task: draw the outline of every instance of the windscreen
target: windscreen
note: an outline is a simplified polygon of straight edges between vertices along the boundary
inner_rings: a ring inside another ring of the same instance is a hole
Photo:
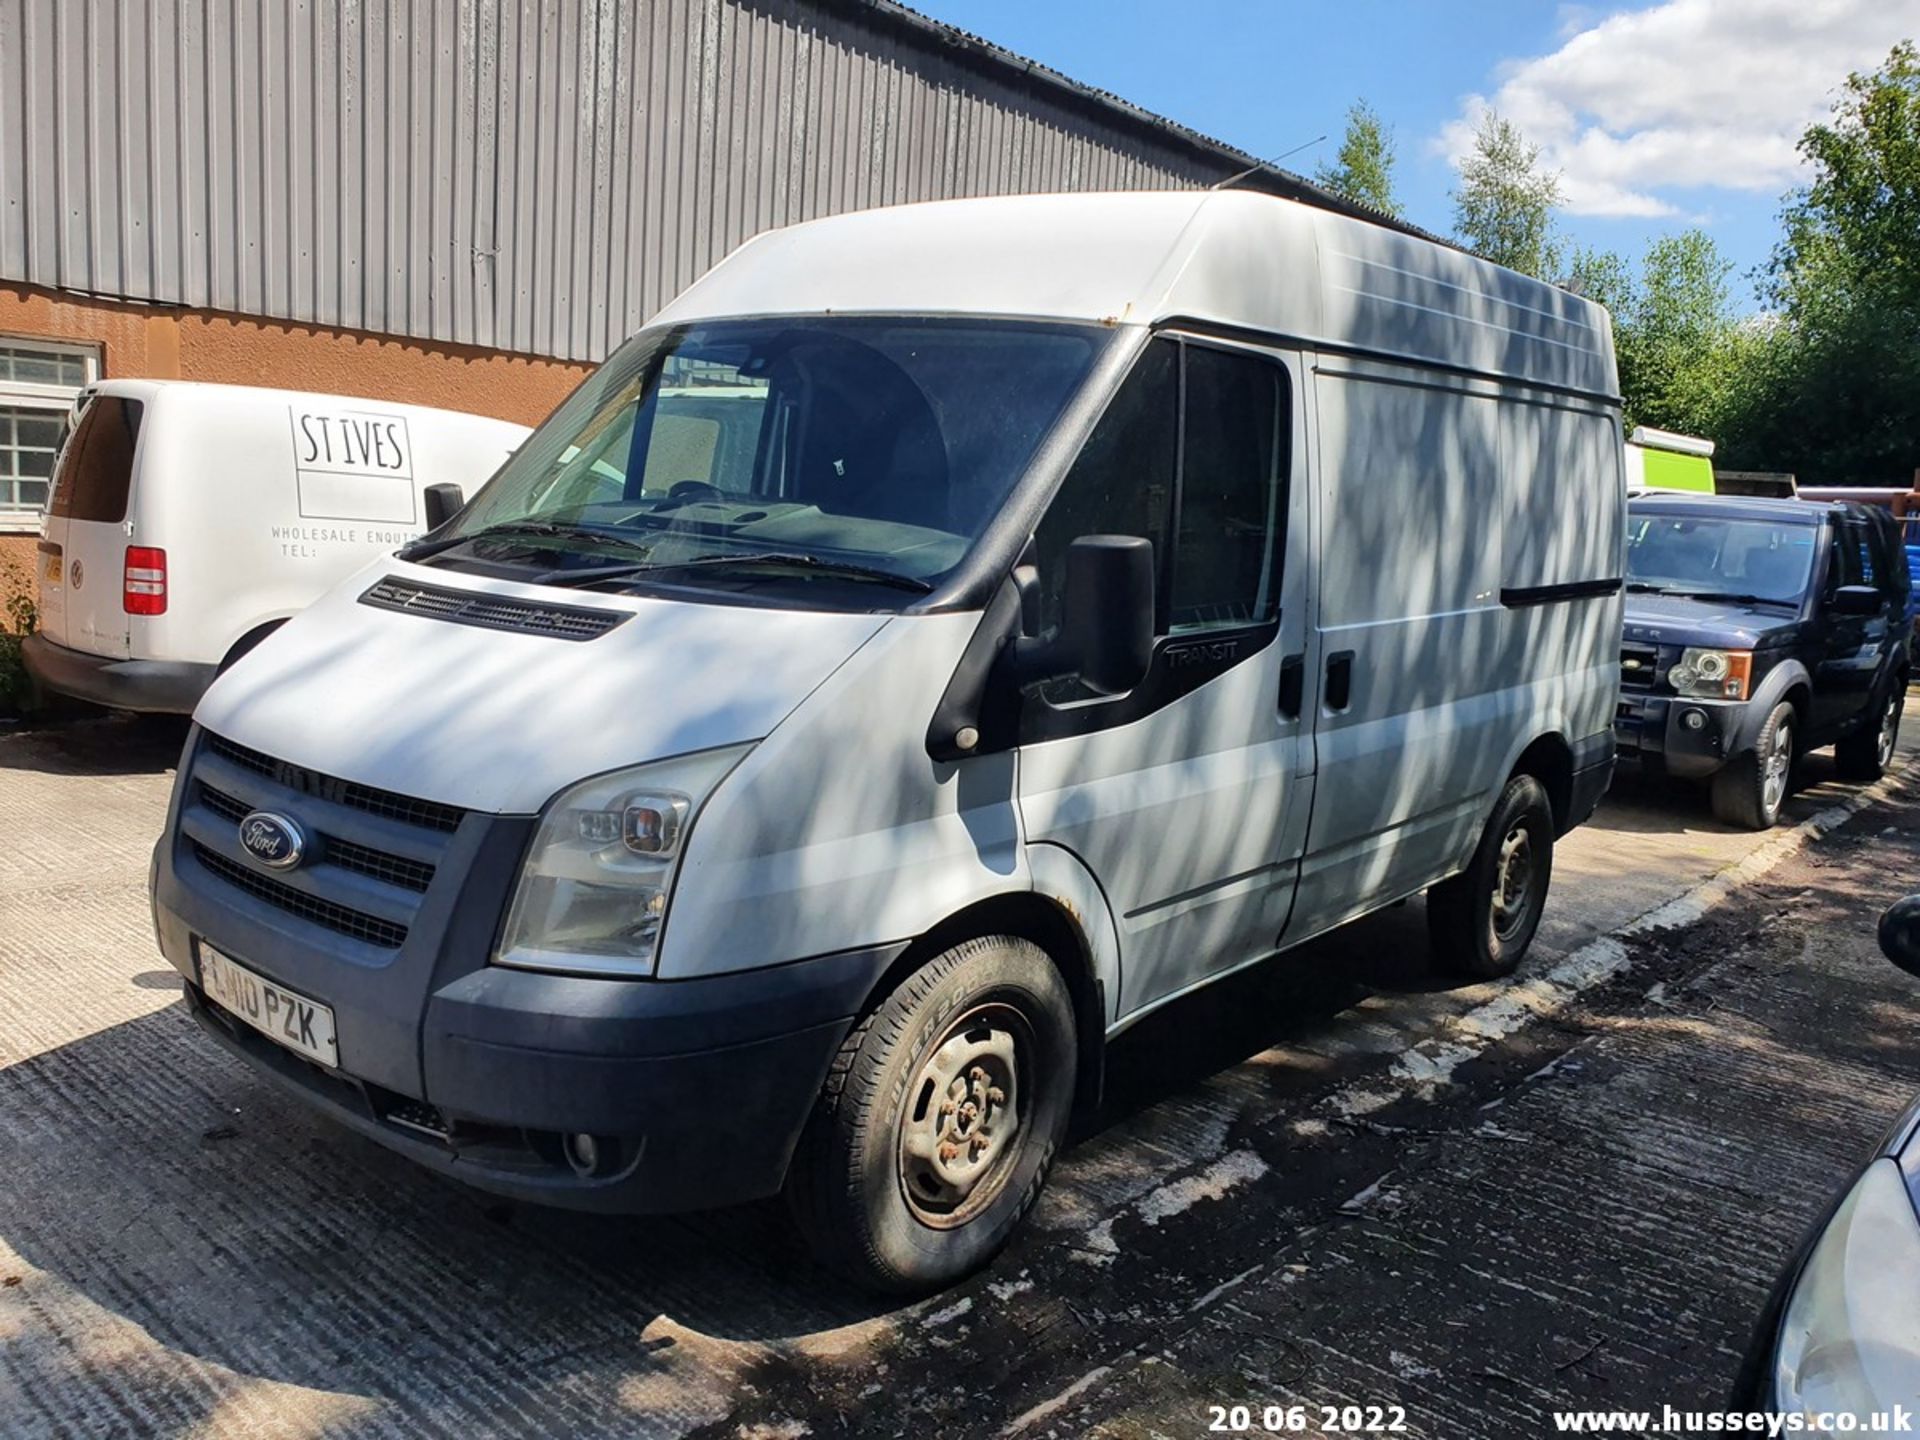
[[[625,560],[636,577],[672,569],[675,584],[695,584],[748,566],[804,560],[823,573],[891,578],[924,590],[957,565],[1000,507],[1069,399],[1084,382],[1107,335],[1098,329],[1017,321],[908,318],[736,320],[644,334],[625,346],[535,433],[439,539],[497,537],[552,550],[586,546],[600,563]]]
[[[1818,526],[1709,516],[1630,514],[1627,538],[1629,589],[1646,592],[1798,603],[1805,594],[1812,567]]]

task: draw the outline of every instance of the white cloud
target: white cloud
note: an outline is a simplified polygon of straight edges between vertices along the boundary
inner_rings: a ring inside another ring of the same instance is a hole
[[[1598,15],[1586,7],[1562,7],[1564,44],[1550,55],[1503,63],[1493,95],[1472,94],[1434,142],[1455,163],[1469,148],[1474,127],[1489,105],[1515,123],[1562,175],[1565,206],[1574,214],[1655,217],[1682,213],[1663,193],[1713,187],[1777,194],[1799,180],[1801,163],[1795,147],[1805,125],[1826,114],[1847,73],[1876,67],[1897,40],[1920,31],[1918,0],[1666,0],[1647,9]]]

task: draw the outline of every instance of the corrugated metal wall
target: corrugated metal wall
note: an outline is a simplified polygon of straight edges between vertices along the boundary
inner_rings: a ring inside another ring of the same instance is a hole
[[[732,246],[758,230],[845,209],[929,198],[1053,189],[1150,188],[1210,181],[1235,168],[1232,156],[1074,96],[882,8],[770,0],[0,0],[0,280],[577,359],[597,359]]]

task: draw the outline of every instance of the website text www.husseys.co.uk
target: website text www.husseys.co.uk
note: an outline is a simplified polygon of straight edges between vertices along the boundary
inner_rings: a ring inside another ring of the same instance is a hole
[[[1552,1416],[1558,1433],[1789,1435],[1899,1435],[1916,1433],[1915,1412],[1897,1404],[1891,1410],[1864,1415],[1835,1412],[1796,1413],[1752,1411],[1683,1411],[1667,1405],[1659,1411],[1561,1411]]]

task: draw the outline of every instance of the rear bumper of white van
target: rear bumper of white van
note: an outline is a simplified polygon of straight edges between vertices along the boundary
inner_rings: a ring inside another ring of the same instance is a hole
[[[37,683],[54,692],[112,708],[153,713],[191,713],[217,673],[216,665],[174,661],[116,659],[63,647],[35,633],[24,639],[22,653],[24,664]]]

